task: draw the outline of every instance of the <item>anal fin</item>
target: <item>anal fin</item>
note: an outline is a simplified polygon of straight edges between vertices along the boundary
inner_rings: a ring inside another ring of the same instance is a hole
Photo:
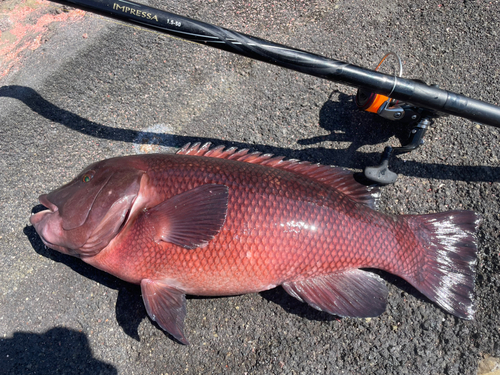
[[[297,281],[283,283],[282,285],[287,292],[292,296],[308,304],[318,310],[342,317],[372,317],[380,315],[385,311],[388,292],[384,281],[378,275],[358,269],[351,269],[340,272]]]
[[[141,288],[143,300],[148,314],[153,321],[156,321],[161,328],[166,331],[181,343],[188,345],[189,343],[184,333],[184,320],[186,313],[186,303],[185,294],[181,291],[161,281],[155,281],[148,279],[141,280]]]

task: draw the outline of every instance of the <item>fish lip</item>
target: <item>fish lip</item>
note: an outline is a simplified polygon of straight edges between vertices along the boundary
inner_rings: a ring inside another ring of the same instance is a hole
[[[49,195],[47,194],[43,194],[38,198],[40,203],[53,213],[57,212],[58,211],[58,207],[54,204],[48,200],[47,196]]]
[[[64,254],[71,255],[76,257],[80,257],[78,253],[72,253],[71,250],[63,246],[62,246],[52,243],[44,238],[43,235],[38,234],[40,235],[39,236],[45,246],[49,248],[60,252]]]
[[[60,245],[53,243],[46,238],[42,229],[39,224],[49,215],[53,215],[53,213],[57,211],[57,207],[44,198],[41,198],[40,201],[44,206],[48,206],[48,209],[39,212],[30,216],[30,222],[33,226],[38,234],[43,244],[47,247],[60,252],[64,254],[72,255],[78,257],[78,254],[73,254],[70,249]]]
[[[47,198],[47,194],[44,194],[38,197],[40,203],[48,209],[46,209],[38,212],[31,215],[30,219],[30,223],[36,228],[38,228],[38,224],[42,221],[45,216],[52,214],[58,211],[58,209],[56,205],[50,202]],[[50,241],[46,240],[42,234],[37,229],[37,232],[42,241],[46,246],[50,247],[54,245]]]

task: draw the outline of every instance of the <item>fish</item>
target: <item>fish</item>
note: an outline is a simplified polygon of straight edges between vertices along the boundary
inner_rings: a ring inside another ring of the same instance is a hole
[[[362,318],[380,316],[386,309],[388,290],[385,282],[373,269],[383,270],[407,281],[420,292],[447,312],[464,319],[473,319],[475,309],[474,290],[479,217],[474,211],[460,210],[419,215],[396,215],[379,212],[376,207],[380,189],[357,182],[351,171],[336,167],[300,161],[242,149],[197,144],[183,146],[176,154],[145,154],[111,158],[90,165],[66,185],[39,197],[39,202],[47,208],[31,216],[30,221],[46,247],[77,258],[128,283],[140,284],[142,296],[148,316],[180,343],[188,344],[184,323],[186,312],[186,295],[227,296],[261,292],[281,285],[288,294],[318,310],[340,317]]]

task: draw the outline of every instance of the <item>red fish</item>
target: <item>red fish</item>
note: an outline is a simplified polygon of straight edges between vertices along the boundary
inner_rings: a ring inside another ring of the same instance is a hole
[[[363,268],[376,268],[400,276],[445,310],[463,319],[472,319],[474,313],[473,292],[475,275],[477,215],[471,211],[455,211],[425,215],[387,215],[373,209],[377,191],[356,182],[350,171],[237,149],[196,145],[183,147],[177,154],[139,155],[109,159],[90,165],[71,182],[38,199],[48,209],[31,216],[31,221],[46,246],[66,254],[77,256],[87,263],[126,281],[141,285],[143,299],[149,316],[181,343],[188,343],[183,329],[186,310],[185,295],[222,296],[258,292],[281,285],[289,294],[319,310],[343,317],[373,317],[383,313],[386,305],[387,291],[385,283],[379,276]]]

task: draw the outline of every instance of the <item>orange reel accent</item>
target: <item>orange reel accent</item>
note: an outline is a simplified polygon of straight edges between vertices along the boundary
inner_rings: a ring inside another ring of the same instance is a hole
[[[389,100],[389,97],[382,95],[378,94],[374,94],[372,93],[369,98],[367,102],[363,105],[365,111],[373,113],[377,113],[382,104]]]
[[[369,112],[374,113],[378,113],[379,108],[387,101],[391,100],[389,96],[385,96],[380,94],[376,94],[371,92],[366,89],[360,88],[357,92],[355,99],[356,104],[359,109]],[[402,62],[400,58],[397,54],[393,52],[389,52],[384,56],[375,69],[377,71],[385,60],[390,56],[395,57],[398,63],[399,69],[398,73],[395,72],[395,77],[402,77]],[[388,95],[392,94],[392,92]]]

